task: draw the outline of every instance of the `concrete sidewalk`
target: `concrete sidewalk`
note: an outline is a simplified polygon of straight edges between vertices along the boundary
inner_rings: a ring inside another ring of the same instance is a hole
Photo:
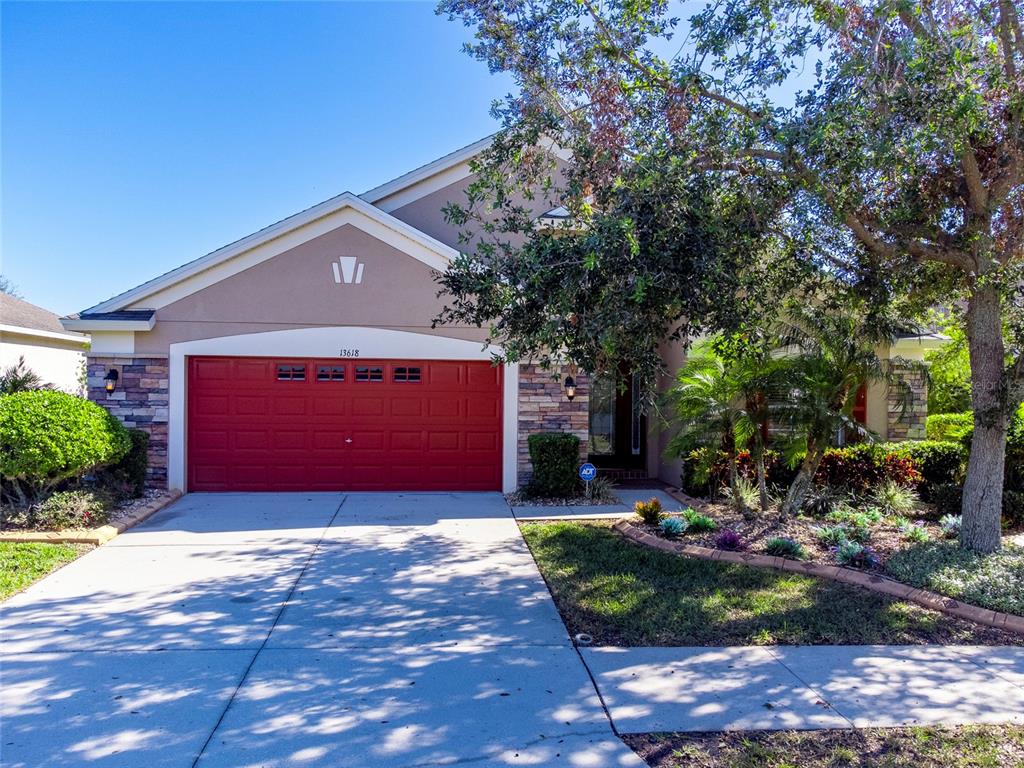
[[[583,655],[619,733],[886,727],[913,725],[1024,722],[1024,648],[972,646],[785,646],[781,647],[685,648],[584,648]]]

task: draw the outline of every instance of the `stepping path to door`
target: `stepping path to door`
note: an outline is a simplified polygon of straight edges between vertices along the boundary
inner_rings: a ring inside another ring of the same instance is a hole
[[[483,766],[643,766],[643,762],[615,736],[585,667],[573,647],[508,507],[499,494],[197,494],[186,496],[142,525],[57,572],[1,606],[0,762],[5,766],[146,766],[426,766],[465,763]]]

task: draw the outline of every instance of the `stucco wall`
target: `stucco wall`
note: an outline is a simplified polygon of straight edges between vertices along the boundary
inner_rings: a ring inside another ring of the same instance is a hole
[[[372,326],[483,341],[486,333],[477,328],[462,326],[430,327],[444,305],[430,267],[349,223],[158,309],[153,331],[134,333],[135,354],[166,354],[171,343],[248,333],[316,326]],[[364,267],[360,284],[335,283],[332,266],[339,256],[355,256]]]
[[[82,394],[83,388],[80,379],[82,366],[85,360],[85,355],[81,345],[77,349],[69,348],[68,344],[53,340],[17,336],[5,333],[0,340],[0,369],[16,365],[20,357],[24,357],[26,365],[44,381],[63,391],[73,394]]]

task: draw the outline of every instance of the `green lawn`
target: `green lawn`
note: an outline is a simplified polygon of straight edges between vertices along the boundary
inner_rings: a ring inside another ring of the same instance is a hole
[[[570,522],[523,524],[521,528],[572,635],[582,632],[592,635],[596,644],[635,646],[783,644],[819,644],[1022,643],[1021,637],[969,623],[857,588],[808,576],[688,558],[636,545],[614,534],[607,525]]]
[[[928,727],[801,732],[762,732],[702,734],[658,734],[625,736],[624,740],[654,768],[950,768],[1024,768],[1024,727],[1010,725],[992,726]]]
[[[65,564],[77,558],[91,547],[66,544],[0,542],[0,601],[21,590]]]

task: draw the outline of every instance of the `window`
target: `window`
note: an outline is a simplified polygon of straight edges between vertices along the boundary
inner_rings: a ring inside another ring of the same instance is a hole
[[[384,382],[384,371],[382,367],[357,366],[355,369],[355,382]]]
[[[589,439],[588,454],[609,456],[615,454],[616,436],[615,432],[616,400],[617,392],[615,379],[611,376],[596,376],[591,383],[589,398]]]
[[[395,367],[393,371],[393,382],[421,382],[421,371],[420,367]]]
[[[306,370],[305,365],[285,364],[277,364],[277,380],[282,381],[304,381],[306,377]]]
[[[317,368],[316,381],[336,381],[340,382],[345,380],[345,366],[319,365]]]

